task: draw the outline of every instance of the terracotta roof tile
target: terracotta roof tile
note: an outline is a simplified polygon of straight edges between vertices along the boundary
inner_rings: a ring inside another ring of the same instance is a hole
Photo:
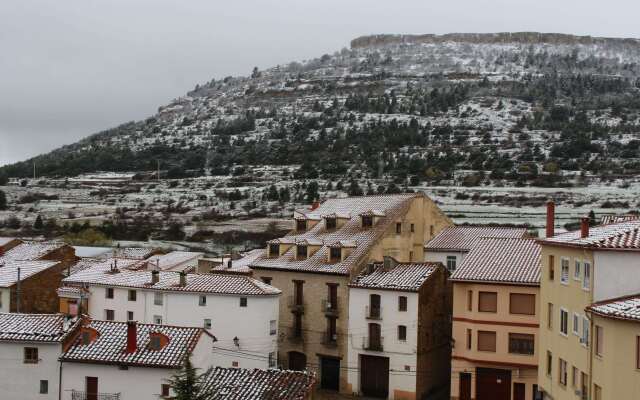
[[[227,368],[215,368],[205,375],[204,389],[213,393],[208,400],[302,400],[308,398],[313,388],[315,381],[314,374],[304,372],[269,369],[270,370]]]
[[[540,246],[535,239],[517,238],[480,238],[475,241],[471,250],[451,276],[451,280],[458,281],[488,282],[533,285],[539,285],[540,279]]]
[[[197,267],[197,260],[204,257],[204,253],[200,252],[174,251],[163,255],[155,255],[149,258],[148,259],[149,264],[154,267],[158,264],[161,271],[177,271],[188,270],[188,267]],[[192,262],[186,267],[180,265],[188,262]]]
[[[41,272],[60,264],[58,261],[4,261],[0,260],[0,287],[10,287],[17,283],[18,279],[18,269],[20,269],[20,277],[21,281]]]
[[[0,313],[0,341],[38,342],[51,343],[62,342],[70,332],[72,332],[79,323],[79,319],[68,319],[64,314],[31,314],[9,313]]]
[[[389,269],[385,269],[382,263],[378,263],[374,264],[375,271],[369,273],[365,270],[359,275],[354,280],[349,286],[355,288],[382,289],[404,291],[418,291],[421,287],[438,268],[443,266],[440,263],[399,263]]]
[[[558,234],[550,238],[540,239],[541,244],[549,244],[579,247],[586,247],[601,250],[630,250],[635,251],[640,250],[640,220],[631,220],[602,226],[590,227],[589,234],[586,238],[582,238],[580,230]]]
[[[640,322],[640,293],[639,295],[605,301],[593,304],[586,309],[596,314],[601,316],[610,318],[634,321]]]
[[[60,248],[66,246],[64,243],[52,242],[24,242],[4,253],[0,258],[0,262],[5,261],[35,261]]]
[[[504,238],[522,238],[527,234],[527,230],[523,228],[494,227],[482,226],[454,226],[446,228],[436,235],[435,237],[425,244],[425,249],[433,251],[459,251],[466,252],[471,250],[472,245],[476,239],[483,237]]]

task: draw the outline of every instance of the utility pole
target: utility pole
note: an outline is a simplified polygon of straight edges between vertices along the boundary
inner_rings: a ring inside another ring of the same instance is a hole
[[[17,288],[16,293],[17,297],[16,302],[16,312],[20,314],[21,302],[21,269],[19,266],[17,269]]]

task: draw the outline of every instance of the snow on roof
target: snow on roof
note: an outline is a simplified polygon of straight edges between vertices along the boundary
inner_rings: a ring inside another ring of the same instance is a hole
[[[157,264],[160,270],[165,271],[182,271],[197,266],[197,260],[204,257],[204,253],[200,252],[175,251],[162,255],[154,255],[148,259],[150,266],[155,268]],[[193,263],[186,266],[182,265],[189,262],[193,260]]]
[[[72,286],[85,284],[101,286],[109,286],[168,291],[250,296],[279,295],[281,291],[256,279],[243,275],[203,274],[186,274],[186,286],[180,286],[180,273],[168,271],[159,271],[159,282],[152,285],[152,271],[120,269],[116,272],[112,272],[109,265],[101,264],[76,273],[63,280],[63,284]]]
[[[314,374],[307,372],[292,371],[271,369],[267,370],[256,369],[222,368],[218,367],[208,372],[204,379],[204,390],[212,393],[208,400],[303,400],[308,398],[313,388],[315,381]]]
[[[142,260],[147,259],[153,255],[157,253],[157,250],[152,248],[144,248],[128,247],[123,248],[116,248],[112,249],[113,253],[108,256],[113,257],[114,256],[118,258],[127,259]]]
[[[231,268],[228,268],[227,262],[216,266],[211,269],[212,272],[228,271],[246,273],[250,273],[252,269],[248,266],[258,258],[265,254],[265,249],[255,249],[243,254],[242,258],[236,260],[232,260],[232,264]]]
[[[68,319],[64,314],[32,314],[10,313],[0,313],[0,341],[38,342],[53,343],[61,342],[66,338],[69,333],[73,331],[78,324],[79,319]]]
[[[99,332],[96,339],[87,344],[83,344],[81,334],[76,338],[65,353],[59,359],[65,362],[78,362],[104,364],[114,364],[147,367],[180,368],[186,356],[192,352],[205,331],[201,328],[146,324],[136,324],[137,334],[137,350],[132,353],[126,353],[127,341],[127,322],[103,321],[93,320],[86,326]],[[169,340],[167,344],[159,350],[149,348],[150,338],[150,333],[160,333],[166,336]]]
[[[19,240],[19,239],[12,237],[0,237],[0,247],[2,247],[14,241]]]
[[[3,260],[0,260],[0,287],[10,287],[16,284],[18,280],[18,269],[20,269],[20,280],[22,281],[36,274],[46,270],[59,264],[59,261],[5,261],[3,265]]]
[[[589,234],[586,238],[582,238],[580,230],[563,233],[554,236],[550,238],[541,239],[539,243],[546,244],[576,247],[586,247],[598,250],[613,250],[636,251],[640,250],[640,220],[631,220],[622,222],[599,226],[589,227]]]
[[[521,238],[525,236],[528,231],[524,228],[495,227],[483,226],[453,226],[444,229],[428,242],[425,245],[425,250],[432,251],[459,251],[466,252],[470,251],[475,240],[482,237],[505,238]]]
[[[99,258],[82,258],[69,268],[69,277],[79,272],[90,268],[97,267],[104,270],[109,270],[113,265],[119,269],[140,269],[141,266],[146,265],[146,261],[144,260],[129,259]]]
[[[72,246],[75,250],[76,256],[82,258],[93,258],[110,254],[112,248],[104,247],[100,247],[78,246]]]
[[[634,321],[640,322],[640,294],[637,295],[604,301],[593,304],[586,309],[602,317]]]
[[[540,285],[540,246],[534,238],[481,238],[474,241],[473,248],[452,274],[451,280],[456,281],[488,282],[530,285]]]
[[[412,201],[425,194],[401,194],[397,195],[380,195],[329,199],[313,212],[319,215],[325,215],[333,213],[348,213],[352,217],[338,229],[327,231],[322,223],[318,223],[307,231],[302,233],[293,232],[280,240],[294,243],[303,239],[326,243],[311,256],[305,259],[296,259],[296,249],[292,248],[279,257],[268,257],[266,254],[252,262],[250,266],[255,269],[272,269],[316,272],[329,274],[348,275],[353,268],[358,265],[367,254],[372,246],[382,237],[389,226],[398,218],[405,214]],[[357,242],[357,246],[350,255],[340,262],[334,263],[328,263],[328,257],[329,245],[341,240],[351,240]],[[379,210],[378,214],[384,214],[372,228],[362,228],[360,214],[369,212],[373,210]]]
[[[65,246],[67,246],[63,243],[55,242],[24,242],[7,251],[0,257],[0,261],[33,261],[41,259],[48,254]]]
[[[354,280],[349,286],[355,288],[381,289],[416,292],[429,278],[438,268],[442,264],[436,263],[427,262],[423,263],[398,263],[390,269],[385,269],[382,263],[373,264],[375,269],[372,273],[367,273],[366,269],[359,275]]]
[[[636,214],[627,214],[621,215],[609,214],[607,215],[603,215],[601,218],[600,225],[605,225],[609,224],[622,222],[635,220],[640,219],[640,215]]]

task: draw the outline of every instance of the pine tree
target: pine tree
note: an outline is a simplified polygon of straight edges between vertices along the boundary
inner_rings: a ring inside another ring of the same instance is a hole
[[[5,192],[0,190],[0,210],[6,210],[7,206],[7,200]]]
[[[168,382],[175,395],[172,399],[175,400],[207,400],[213,397],[212,390],[205,387],[205,378],[208,373],[210,373],[210,370],[202,374],[198,374],[198,369],[193,366],[189,357],[187,357],[182,368],[178,372],[174,374]]]
[[[41,216],[39,215],[38,215],[35,220],[33,227],[35,230],[39,230],[43,229],[43,220]]]

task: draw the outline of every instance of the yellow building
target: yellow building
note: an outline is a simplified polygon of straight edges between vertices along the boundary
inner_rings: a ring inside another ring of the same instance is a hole
[[[592,386],[592,400],[614,399],[627,400],[640,398],[640,295],[630,297],[615,299],[598,303],[587,308],[587,313],[591,318],[593,330],[592,369],[593,373]]]
[[[354,392],[347,379],[349,296],[348,285],[369,262],[381,262],[386,255],[400,262],[422,261],[424,243],[444,228],[451,225],[451,221],[440,211],[436,204],[423,194],[403,194],[397,195],[354,197],[328,200],[316,208],[295,213],[295,230],[286,236],[269,242],[265,252],[249,264],[255,276],[283,291],[280,307],[279,336],[279,363],[282,367],[294,370],[307,369],[315,371],[318,375],[321,388],[349,393]]]
[[[540,309],[538,300],[540,272],[539,266],[540,248],[535,239],[501,237],[497,238],[479,238],[471,245],[471,249],[451,277],[453,284],[453,342],[451,384],[451,398],[458,400],[532,400],[537,390],[537,369],[539,353],[538,334]]]
[[[549,209],[547,238],[540,240],[542,269],[541,274],[540,303],[542,318],[540,333],[540,367],[538,373],[538,383],[545,399],[597,399],[638,399],[638,391],[631,397],[602,396],[607,390],[612,391],[612,378],[598,383],[597,371],[602,365],[595,354],[593,336],[595,320],[587,310],[590,305],[615,298],[632,295],[640,292],[640,276],[638,272],[640,244],[640,220],[623,222],[591,227],[587,218],[583,218],[580,230],[554,235],[553,228],[553,207]],[[620,367],[620,376],[628,376],[626,370],[611,359],[608,374],[616,374]],[[607,330],[616,331],[623,323],[607,321]],[[622,331],[606,334],[612,339],[628,335]],[[632,387],[632,383],[621,380],[623,386]],[[626,350],[632,354],[632,346]],[[640,379],[640,375],[636,375],[635,380]],[[601,321],[603,327],[606,321]]]

